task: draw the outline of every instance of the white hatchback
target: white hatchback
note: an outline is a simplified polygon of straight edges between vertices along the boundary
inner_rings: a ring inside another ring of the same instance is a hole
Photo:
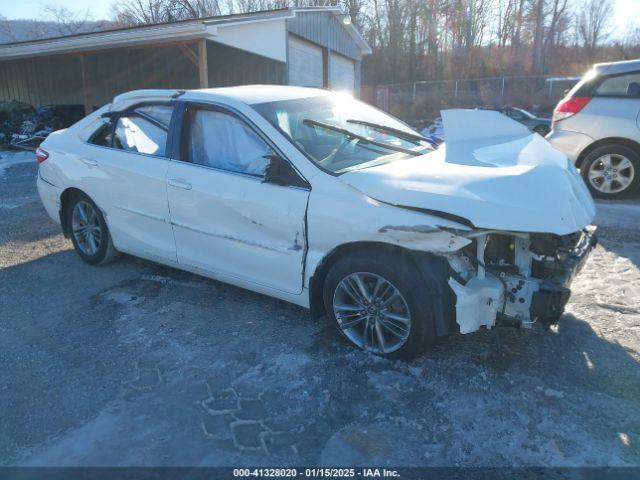
[[[350,97],[321,90],[278,86],[250,86],[192,91],[147,90],[125,93],[68,129],[51,134],[36,153],[39,162],[38,189],[47,213],[59,222],[81,258],[91,264],[105,264],[123,252],[214,278],[310,308],[315,316],[326,314],[350,342],[373,353],[406,359],[440,336],[455,332],[467,333],[502,322],[526,327],[538,322],[548,325],[558,320],[569,297],[568,283],[596,241],[586,227],[594,217],[594,203],[574,167],[539,135],[495,112],[455,110],[442,112],[448,144],[438,149],[399,120]]]

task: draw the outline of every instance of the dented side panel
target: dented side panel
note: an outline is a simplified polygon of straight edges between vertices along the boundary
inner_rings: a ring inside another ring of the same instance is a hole
[[[292,294],[300,294],[302,290],[302,275],[305,246],[305,214],[309,192],[299,188],[293,188],[264,183],[259,178],[171,161],[168,178],[182,179],[192,187],[188,190],[168,186],[169,205],[177,249],[178,263],[211,272],[219,278],[231,281],[238,280]]]
[[[322,174],[315,177],[308,210],[308,250],[305,273],[305,286],[309,287],[309,281],[319,265],[328,254],[341,245],[362,242],[371,242],[393,245],[411,250],[429,252],[436,254],[445,254],[457,251],[469,244],[470,240],[442,228],[467,230],[467,227],[448,220],[423,213],[379,202],[368,197],[357,190],[341,182],[336,182],[334,177]]]

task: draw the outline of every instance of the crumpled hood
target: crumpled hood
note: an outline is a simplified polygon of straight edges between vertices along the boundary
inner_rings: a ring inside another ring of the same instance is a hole
[[[537,134],[532,134],[522,125],[497,112],[477,110],[448,110],[442,112],[446,144],[434,152],[346,173],[339,178],[374,199],[395,205],[441,211],[467,219],[479,228],[513,231],[551,233],[562,235],[580,230],[591,222],[595,214],[595,205],[580,175],[564,154],[556,150],[543,138]]]

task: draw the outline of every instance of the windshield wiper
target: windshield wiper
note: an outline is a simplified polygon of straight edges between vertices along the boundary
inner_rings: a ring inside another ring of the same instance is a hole
[[[407,139],[427,142],[431,144],[427,138],[419,134],[415,134],[391,127],[366,121],[354,119],[349,119],[345,122],[366,126],[378,131],[385,132],[389,132],[399,137],[403,137]]]
[[[399,152],[416,156],[422,155],[422,153],[409,149],[373,140],[366,137],[337,126],[309,119],[304,119],[302,124],[316,126],[321,128],[339,133],[349,138],[351,138],[383,148]]]

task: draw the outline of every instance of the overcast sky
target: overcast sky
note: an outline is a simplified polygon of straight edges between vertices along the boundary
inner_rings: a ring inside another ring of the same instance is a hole
[[[26,18],[37,19],[42,18],[41,12],[43,5],[52,5],[63,6],[76,11],[84,11],[88,9],[91,13],[94,19],[105,19],[109,18],[110,6],[113,2],[109,0],[0,0],[0,14],[10,19],[22,19]],[[628,28],[629,24],[640,22],[640,0],[614,0],[614,15],[612,23],[612,33],[614,37],[622,37]]]

